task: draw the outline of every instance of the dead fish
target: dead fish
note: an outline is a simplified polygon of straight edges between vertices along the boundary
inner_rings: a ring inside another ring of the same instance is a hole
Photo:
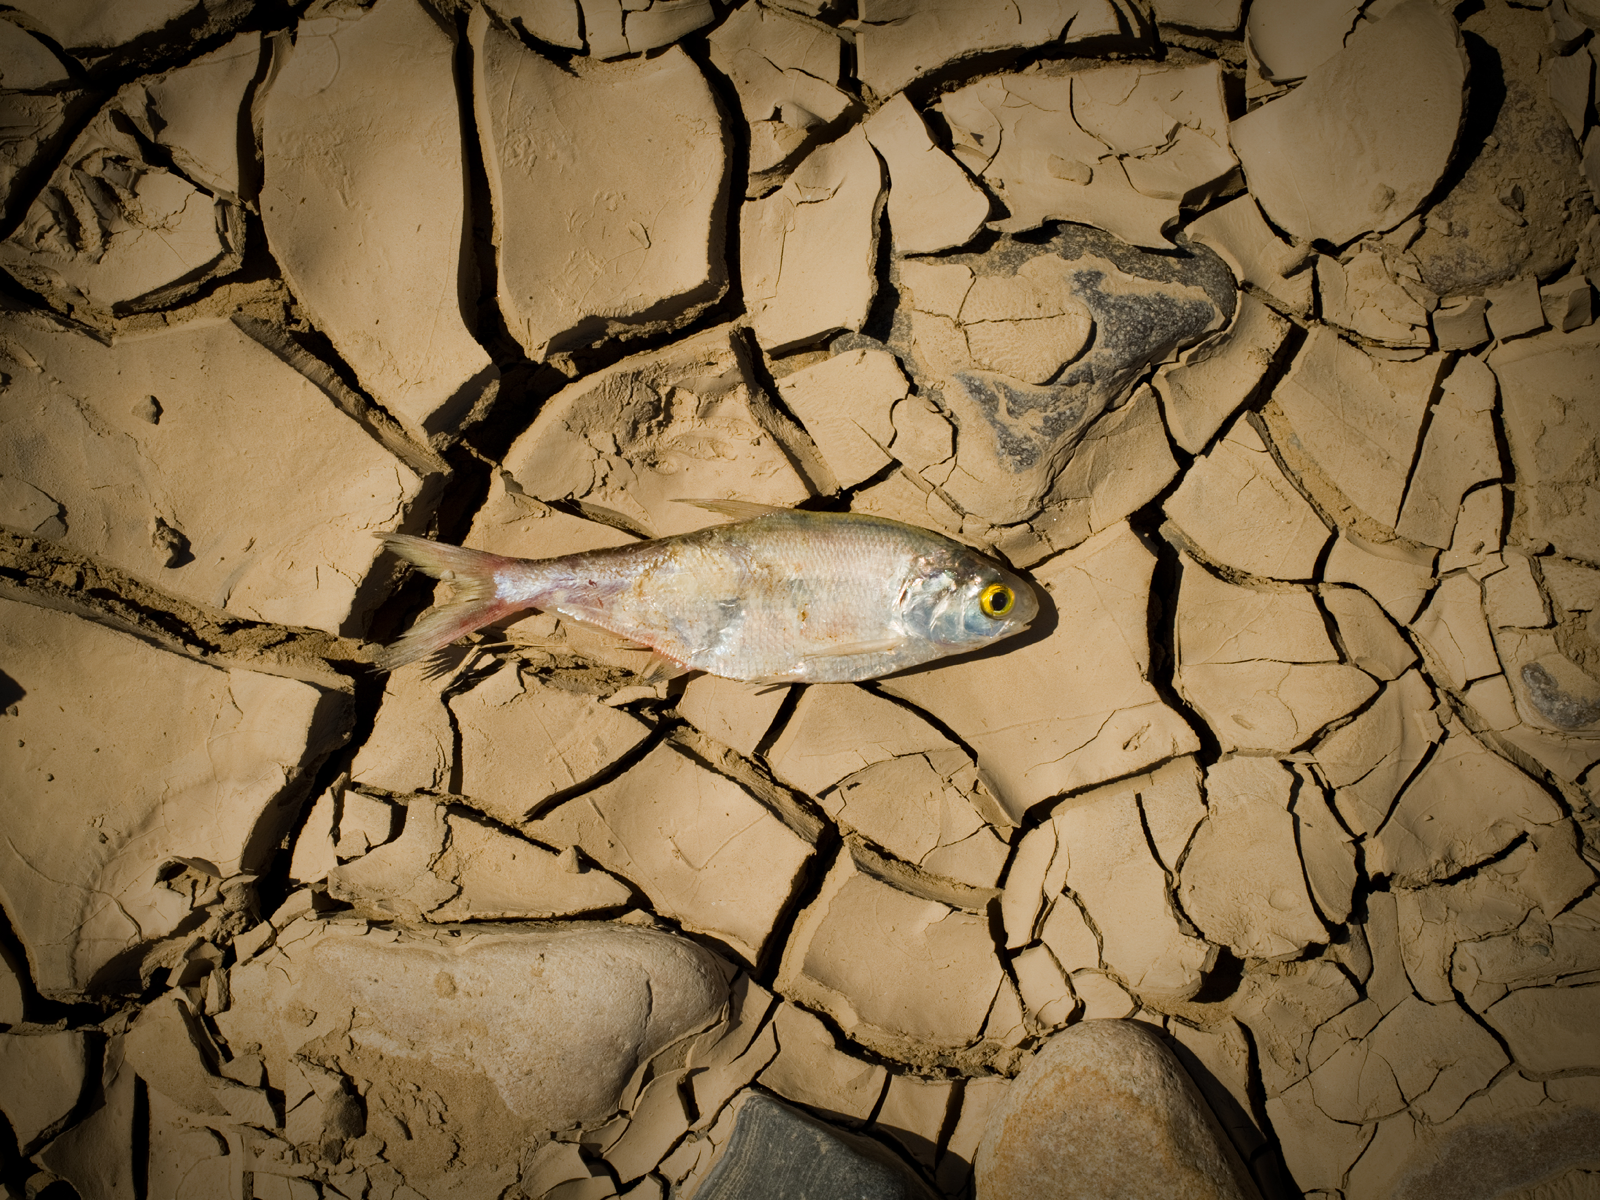
[[[540,560],[510,558],[405,535],[380,534],[388,549],[457,589],[451,601],[427,612],[404,636],[375,655],[375,666],[387,671],[429,655],[466,634],[522,609],[536,608],[609,631],[655,651],[651,671],[674,667],[756,682],[857,682],[993,643],[1022,631],[1040,610],[1031,584],[965,545],[924,529],[868,514],[805,512],[735,501],[684,501],[734,518],[736,522],[634,544]]]

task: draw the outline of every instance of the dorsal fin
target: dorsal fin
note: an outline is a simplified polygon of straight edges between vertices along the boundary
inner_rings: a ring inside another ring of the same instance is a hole
[[[727,499],[702,499],[678,498],[676,502],[695,506],[737,520],[747,520],[773,514],[792,511],[791,509],[750,501]]]

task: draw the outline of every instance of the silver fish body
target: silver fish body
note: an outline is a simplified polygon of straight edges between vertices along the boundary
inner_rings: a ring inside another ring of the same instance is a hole
[[[1028,582],[963,544],[923,529],[871,515],[776,510],[753,518],[642,543],[543,560],[506,559],[411,538],[389,537],[390,546],[429,572],[470,584],[468,601],[495,615],[533,607],[602,628],[650,648],[683,667],[744,681],[857,682],[995,642],[1022,631],[1038,612],[1038,599]],[[440,619],[429,637],[416,637],[430,619],[448,612],[438,608],[378,660],[385,667],[427,654],[450,624]],[[491,565],[429,562],[429,549],[493,560]]]

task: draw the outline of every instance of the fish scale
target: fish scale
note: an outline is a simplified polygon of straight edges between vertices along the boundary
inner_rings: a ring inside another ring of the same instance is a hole
[[[1027,582],[971,549],[933,532],[865,514],[763,510],[759,515],[686,534],[545,560],[510,559],[400,535],[387,536],[390,547],[428,572],[455,581],[460,592],[453,602],[429,612],[399,643],[381,652],[376,660],[385,670],[431,652],[473,629],[519,609],[534,607],[610,631],[648,647],[671,664],[744,681],[854,682],[974,648],[1020,631],[1037,612],[1037,600]],[[1003,614],[980,612],[986,588],[1014,597]],[[699,502],[710,509],[738,514],[755,507],[734,502]]]

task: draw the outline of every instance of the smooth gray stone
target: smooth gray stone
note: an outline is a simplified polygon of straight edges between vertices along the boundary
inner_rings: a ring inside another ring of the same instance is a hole
[[[1593,1186],[1595,1168],[1600,1165],[1600,1113],[1588,1108],[1577,1107],[1554,1111],[1532,1110],[1518,1116],[1460,1126],[1443,1135],[1427,1138],[1403,1165],[1387,1195],[1393,1200],[1496,1200],[1536,1195],[1555,1197],[1592,1195],[1582,1189],[1584,1181]]]
[[[1600,720],[1600,704],[1589,698],[1571,695],[1564,691],[1553,674],[1542,664],[1535,662],[1524,665],[1521,670],[1521,678],[1526,687],[1529,700],[1542,717],[1556,727],[1569,730],[1581,729]]]
[[[693,1200],[935,1200],[935,1195],[887,1149],[869,1139],[845,1134],[764,1094],[752,1091],[734,1102],[737,1106],[734,1130],[720,1156],[693,1194]],[[674,1200],[686,1194],[679,1188],[673,1188]]]

